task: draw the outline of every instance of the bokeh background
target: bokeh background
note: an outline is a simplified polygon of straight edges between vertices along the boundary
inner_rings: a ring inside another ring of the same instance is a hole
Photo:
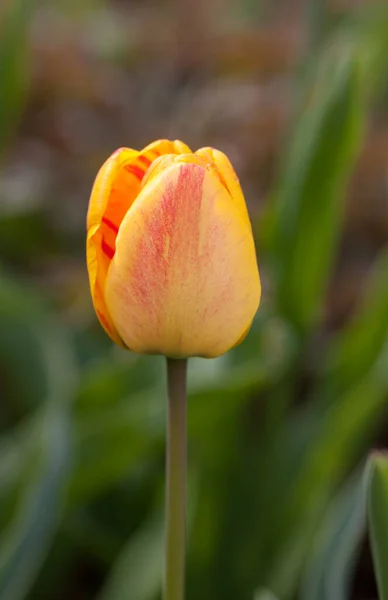
[[[227,153],[239,174],[252,218],[263,282],[263,301],[251,332],[243,345],[217,360],[191,360],[190,371],[189,426],[188,600],[371,600],[377,598],[365,522],[364,461],[372,449],[388,446],[388,15],[386,3],[369,0],[35,0],[1,0],[0,15],[0,600],[155,600],[160,597],[162,565],[165,421],[165,378],[163,358],[136,356],[114,347],[98,325],[90,301],[84,255],[86,214],[89,194],[98,167],[119,146],[142,147],[157,138],[181,139],[194,148],[211,144]]]

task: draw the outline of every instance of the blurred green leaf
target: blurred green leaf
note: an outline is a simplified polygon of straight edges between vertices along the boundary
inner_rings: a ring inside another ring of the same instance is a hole
[[[5,397],[9,403],[22,397],[29,404],[39,406],[39,411],[32,415],[28,412],[18,415],[22,419],[13,434],[3,440],[3,447],[6,451],[0,474],[0,488],[3,495],[8,493],[19,478],[19,492],[15,498],[16,503],[0,539],[0,600],[21,600],[29,590],[44,559],[56,529],[68,467],[70,448],[70,404],[77,378],[70,341],[57,321],[47,314],[44,305],[37,296],[1,273],[0,284],[0,367],[5,380]]]
[[[100,595],[98,596],[99,600],[151,600],[159,597],[162,583],[164,552],[165,528],[163,511],[152,509],[152,515],[137,530],[122,550],[117,559]],[[187,533],[188,544],[189,546],[193,527],[193,518],[195,511],[197,499],[197,475],[189,470],[188,476]],[[164,490],[164,481],[162,486]]]
[[[77,418],[75,426],[75,464],[70,486],[69,498],[70,504],[87,502],[94,496],[102,493],[114,485],[128,477],[132,469],[138,468],[141,464],[161,452],[164,441],[164,413],[163,392],[151,392],[135,395],[120,405],[95,414],[91,414]]]
[[[74,387],[76,377],[73,352],[67,333],[54,318],[47,315],[47,308],[38,296],[25,287],[0,272],[0,324],[1,328],[0,345],[0,369],[4,394],[7,399],[7,407],[13,409],[16,419],[23,416],[28,409],[37,405],[49,397],[66,397]]]
[[[370,473],[368,496],[368,510],[369,528],[372,552],[380,600],[388,600],[388,572],[387,568],[388,556],[388,455],[382,453],[374,452],[369,459]]]
[[[288,483],[284,482],[280,492],[288,501],[273,512],[267,507],[266,518],[269,522],[268,531],[263,531],[263,535],[278,552],[268,580],[268,586],[283,599],[291,597],[297,583],[297,576],[310,548],[326,506],[343,476],[355,464],[381,418],[386,404],[386,382],[382,381],[374,370],[327,407],[313,404],[306,410],[301,410],[298,420],[289,420],[286,431],[281,434],[283,438],[282,448],[288,459],[279,465],[272,465],[272,470],[279,470],[283,477],[287,478]],[[295,430],[303,431],[305,435],[295,438]],[[270,488],[267,493],[272,497],[277,491]]]
[[[328,351],[326,374],[329,384],[341,390],[363,377],[376,361],[381,353],[388,336],[388,249],[379,255],[370,278],[365,288],[365,296],[360,309],[356,311],[351,321],[334,339]]]
[[[14,0],[7,3],[0,25],[0,152],[16,124],[21,112],[22,105],[27,84],[27,61],[28,57],[27,38],[28,27],[34,7],[34,3],[23,0]]]
[[[164,519],[160,515],[141,527],[124,548],[107,581],[102,592],[98,597],[99,600],[152,600],[157,597],[160,589],[163,569]]]
[[[349,596],[351,581],[355,564],[355,559],[366,528],[366,479],[363,473],[357,473],[343,488],[331,504],[327,515],[323,520],[312,557],[307,559],[307,565],[302,584],[301,600],[346,600]]]
[[[326,285],[340,228],[343,210],[345,186],[360,145],[360,133],[363,120],[363,106],[359,67],[354,58],[342,54],[326,59],[318,71],[320,75],[315,82],[315,88],[309,91],[310,96],[305,102],[302,114],[292,137],[286,160],[286,166],[277,191],[275,245],[273,249],[278,270],[278,303],[282,314],[289,318],[299,330],[304,331],[314,323],[321,309]]]
[[[253,600],[278,600],[276,596],[269,590],[265,589],[260,589],[256,591],[254,595]]]
[[[129,395],[135,395],[147,389],[151,389],[162,382],[164,374],[164,362],[162,357],[154,357],[138,355],[126,352],[125,359],[115,362],[110,359],[97,361],[93,361],[84,372],[77,395],[76,409],[79,413],[92,411],[96,412],[101,408],[113,406]]]
[[[333,17],[325,0],[312,0],[307,6],[308,14],[310,23],[309,24],[309,51],[307,54],[306,59],[308,62],[314,60],[314,54],[321,50],[322,45],[326,40],[331,29]]]
[[[386,57],[388,50],[388,8],[385,0],[377,0],[375,3],[360,5],[359,10],[348,12],[344,30],[338,33],[343,35],[343,43],[353,48],[360,62],[366,81],[368,92],[372,97],[381,91],[381,85],[386,77]]]
[[[15,504],[28,482],[31,470],[34,466],[34,457],[36,453],[36,442],[41,426],[39,419],[39,415],[34,415],[30,418],[26,418],[16,427],[7,431],[0,439],[0,454],[2,458],[0,465],[0,530],[6,526],[13,515]]]
[[[14,518],[3,533],[0,539],[0,600],[20,600],[26,596],[42,563],[56,529],[61,505],[69,458],[69,424],[68,415],[63,405],[58,405],[49,406],[43,415],[42,428],[38,433],[36,444],[40,451],[37,461],[39,465],[35,478],[20,501]]]
[[[19,206],[17,210],[12,211],[5,209],[1,205],[0,220],[0,253],[3,259],[9,261],[13,261],[24,264],[29,264],[38,257],[47,256],[47,252],[51,254],[58,251],[59,247],[59,238],[58,234],[50,229],[48,222],[47,216],[40,207]],[[5,194],[0,178],[0,194],[3,198]],[[28,190],[31,195],[36,192]],[[8,201],[11,203],[14,199],[12,198]]]
[[[146,357],[144,362],[135,361],[135,365],[144,365],[131,380],[131,366],[118,365],[112,365],[87,376],[78,398],[79,408],[76,415],[75,467],[70,486],[70,503],[85,502],[95,494],[99,494],[127,477],[131,469],[163,452],[165,437],[165,378],[157,374],[155,384],[146,389],[153,379],[147,376],[147,371],[153,372],[155,364],[160,362],[154,357]],[[238,411],[254,391],[258,390],[266,380],[264,373],[257,369],[256,360],[251,364],[228,367],[227,372],[213,361],[198,360],[189,371],[192,384],[189,389],[189,412],[188,425],[190,438],[202,445],[204,428],[208,433],[218,428],[221,422]],[[209,370],[208,375],[199,376],[200,365]],[[142,380],[137,381],[137,375],[142,375]]]

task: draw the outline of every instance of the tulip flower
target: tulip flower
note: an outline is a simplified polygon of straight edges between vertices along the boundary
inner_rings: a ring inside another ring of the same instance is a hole
[[[166,555],[164,600],[184,600],[186,482],[186,380],[187,358],[191,356],[216,357],[223,354],[243,340],[249,330],[260,301],[261,288],[250,221],[238,179],[227,157],[221,152],[212,148],[202,148],[194,153],[180,141],[159,140],[140,151],[121,147],[101,167],[92,190],[87,220],[87,260],[93,305],[102,326],[115,343],[138,353],[163,354],[167,357],[168,397],[166,512]]]
[[[211,148],[203,148],[194,153],[180,141],[159,140],[139,151],[121,147],[101,167],[92,190],[87,220],[87,259],[92,297],[97,316],[105,330],[116,343],[138,353],[161,354],[175,358],[192,356],[213,357],[221,355],[240,342],[248,332],[259,304],[261,290],[254,243],[248,213],[238,179],[227,157],[219,151]]]

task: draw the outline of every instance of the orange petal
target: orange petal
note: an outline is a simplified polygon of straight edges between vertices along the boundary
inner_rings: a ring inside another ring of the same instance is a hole
[[[87,242],[87,262],[92,300],[98,318],[103,328],[113,341],[121,346],[125,346],[118,333],[108,312],[105,301],[103,288],[101,284],[105,284],[107,265],[98,261],[98,257],[99,249],[101,245],[101,234],[98,230],[98,226],[94,226],[88,231]]]
[[[253,238],[240,207],[230,200],[230,194],[217,176],[199,164],[179,162],[171,165],[147,183],[123,220],[116,241],[116,252],[111,262],[106,282],[105,296],[109,312],[121,337],[130,348],[140,353],[160,353],[169,356],[196,356],[214,357],[222,354],[236,344],[250,326],[259,304],[261,290]]]
[[[115,253],[116,247],[116,239],[122,220],[139,193],[144,176],[153,161],[159,156],[168,152],[176,153],[190,150],[186,145],[179,141],[159,140],[144,148],[141,152],[128,148],[120,148],[109,157],[98,173],[92,190],[87,218],[88,235],[87,240],[87,260],[92,299],[98,317],[105,330],[116,343],[123,345],[118,335],[107,309],[104,297],[106,277],[110,263]]]
[[[185,144],[179,140],[171,141],[166,139],[156,140],[158,141],[153,142],[144,148],[144,149],[139,153],[149,161],[149,166],[154,160],[163,155],[172,154],[178,154],[191,153],[190,148]]]
[[[125,169],[138,155],[137,151],[126,148],[120,148],[105,162],[97,175],[91,194],[87,219],[87,261],[92,299],[95,310],[101,324],[110,337],[118,344],[123,345],[107,310],[104,295],[105,280],[110,263],[115,251],[115,244],[117,233],[123,217],[136,196],[141,182]]]

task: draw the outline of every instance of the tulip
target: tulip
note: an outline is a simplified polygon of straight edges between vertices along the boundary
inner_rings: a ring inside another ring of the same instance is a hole
[[[87,261],[92,298],[95,310],[103,328],[116,343],[138,353],[161,354],[175,358],[194,356],[215,357],[223,354],[242,341],[249,330],[260,301],[261,288],[250,221],[239,181],[227,157],[221,152],[212,148],[202,148],[194,153],[181,141],[158,140],[140,151],[121,147],[109,157],[99,171],[92,190],[87,219]]]
[[[185,579],[186,462],[187,431],[186,422],[186,392],[187,358],[191,356],[217,357],[242,341],[248,332],[260,301],[261,288],[251,227],[243,195],[236,175],[227,157],[214,148],[203,148],[194,153],[180,141],[158,140],[139,152],[128,148],[120,148],[102,165],[93,186],[87,219],[87,260],[92,299],[98,317],[104,329],[117,344],[140,353],[164,354],[167,358],[168,402],[167,418],[166,485],[166,536],[164,600],[183,600]]]

